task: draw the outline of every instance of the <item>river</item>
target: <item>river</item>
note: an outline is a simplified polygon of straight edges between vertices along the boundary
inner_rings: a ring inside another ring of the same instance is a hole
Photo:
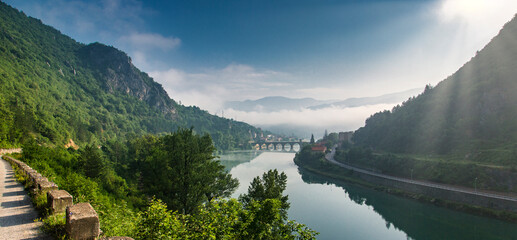
[[[240,180],[240,185],[232,197],[237,197],[241,194],[246,192],[251,180],[264,172],[275,168],[286,173],[288,177],[287,189],[285,193],[289,195],[290,208],[288,212],[289,218],[304,224],[320,233],[316,238],[325,240],[329,239],[414,239],[418,240],[431,239],[466,239],[470,240],[507,239],[517,239],[517,225],[489,218],[485,218],[451,210],[392,195],[344,182],[330,181],[310,173],[299,170],[293,161],[294,153],[244,151],[225,154],[221,156],[221,162],[233,176]]]

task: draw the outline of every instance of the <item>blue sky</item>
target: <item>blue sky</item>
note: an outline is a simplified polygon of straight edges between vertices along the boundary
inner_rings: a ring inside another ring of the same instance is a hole
[[[221,112],[224,101],[252,99],[268,96],[309,97],[320,99],[345,99],[351,97],[375,96],[435,84],[452,74],[484,46],[517,11],[517,1],[513,0],[315,0],[236,0],[226,1],[204,0],[166,1],[112,0],[72,0],[5,0],[8,4],[21,10],[83,43],[100,42],[114,46],[128,53],[136,66],[147,72],[162,84],[172,98],[186,105],[197,105],[213,113]],[[385,105],[363,109],[349,109],[328,113],[335,115],[341,112],[343,116],[335,118],[349,130],[361,125],[366,117],[374,112],[390,106]],[[253,123],[258,116],[227,110],[228,116]],[[308,118],[325,115],[323,112],[299,112],[290,112],[291,119]],[[274,118],[265,116],[261,123]]]

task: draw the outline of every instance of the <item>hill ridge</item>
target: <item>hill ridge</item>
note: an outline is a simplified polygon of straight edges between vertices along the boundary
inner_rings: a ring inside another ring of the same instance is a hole
[[[178,104],[168,96],[162,86],[132,64],[129,56],[116,48],[99,43],[86,44],[80,43],[36,19],[28,16],[0,1],[0,91],[0,146],[5,147],[17,146],[30,139],[35,139],[41,144],[64,146],[71,139],[80,145],[91,143],[99,144],[114,139],[131,137],[137,135],[173,132],[179,127],[189,128],[193,126],[197,133],[208,133],[213,137],[216,147],[221,150],[246,147],[252,133],[258,133],[262,131],[248,124],[215,116],[197,107],[188,107]]]

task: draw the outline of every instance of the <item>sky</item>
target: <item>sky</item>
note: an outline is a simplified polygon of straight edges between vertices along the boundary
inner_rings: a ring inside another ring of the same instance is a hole
[[[7,3],[57,29],[82,43],[100,42],[123,50],[132,58],[133,64],[161,83],[171,98],[185,105],[196,105],[214,114],[222,115],[224,101],[256,99],[268,96],[281,96],[295,98],[310,97],[323,100],[375,96],[436,84],[452,74],[486,45],[517,12],[517,0],[264,0],[194,0],[184,1],[94,0],[3,0]],[[224,116],[258,125],[293,124],[301,126],[318,125],[337,130],[353,130],[361,126],[369,115],[380,110],[389,109],[394,105],[361,106],[361,108],[309,110],[292,109],[267,115],[254,112],[241,112],[226,108]]]

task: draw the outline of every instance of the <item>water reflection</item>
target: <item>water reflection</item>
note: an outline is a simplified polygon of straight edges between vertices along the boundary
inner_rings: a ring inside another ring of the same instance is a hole
[[[286,192],[289,196],[290,208],[288,212],[289,218],[305,224],[319,232],[318,239],[425,239],[517,239],[517,225],[492,219],[474,216],[399,197],[345,182],[326,179],[300,169],[293,163],[294,153],[264,152],[231,155],[230,157],[222,156],[222,162],[229,161],[228,166],[233,166],[230,173],[240,181],[240,185],[232,197],[238,197],[240,193],[245,193],[252,179],[271,169],[275,168],[286,173],[288,177]],[[255,153],[256,157],[250,161]]]
[[[446,209],[404,198],[365,188],[337,180],[332,180],[326,179],[305,170],[297,168],[304,182],[311,184],[321,184],[325,185],[332,184],[339,187],[345,192],[349,199],[359,205],[365,205],[369,206],[385,220],[387,229],[393,227],[401,230],[405,232],[410,239],[416,239],[517,239],[517,224],[513,224],[493,219],[484,218]]]
[[[222,165],[225,167],[226,171],[230,171],[233,167],[237,166],[240,164],[244,163],[249,162],[258,156],[263,152],[260,151],[229,151],[219,156],[219,159]]]

